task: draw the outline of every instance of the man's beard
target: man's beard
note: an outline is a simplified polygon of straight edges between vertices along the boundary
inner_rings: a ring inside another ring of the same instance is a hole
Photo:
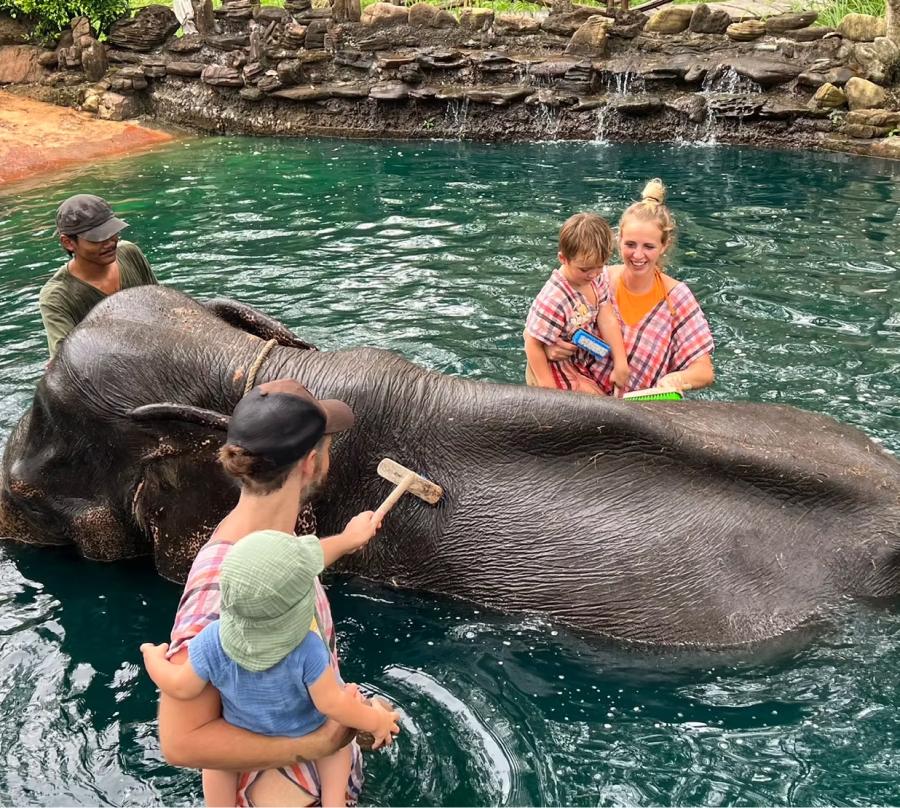
[[[300,495],[300,502],[301,506],[310,502],[320,491],[323,487],[328,473],[323,473],[321,455],[317,457],[316,463],[311,480],[302,488]]]

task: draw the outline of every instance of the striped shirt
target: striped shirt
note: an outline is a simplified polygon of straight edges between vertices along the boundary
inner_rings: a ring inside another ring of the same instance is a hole
[[[600,338],[598,320],[599,308],[609,299],[605,272],[589,284],[597,303],[592,302],[588,297],[573,287],[558,267],[552,274],[532,304],[526,322],[526,332],[545,345],[552,345],[560,339],[570,341],[575,331],[580,328]],[[598,361],[585,350],[579,349],[570,360],[550,361],[549,365],[556,387],[560,389],[573,389],[575,373],[592,379],[594,375],[593,367]]]
[[[713,354],[714,341],[706,319],[697,301],[685,283],[679,282],[668,293],[668,303],[663,299],[642,319],[633,326],[626,324],[619,311],[614,290],[610,284],[609,270],[604,269],[604,280],[606,287],[611,290],[610,300],[620,325],[631,371],[626,392],[654,387],[664,375],[683,369],[702,356]],[[612,393],[611,375],[612,363],[608,358],[597,363],[594,378],[605,393]]]
[[[216,539],[214,535],[198,553],[189,573],[176,615],[167,656],[170,658],[189,643],[205,626],[219,618],[221,602],[220,581],[222,563],[234,544]],[[316,578],[316,619],[330,654],[335,672],[340,680],[335,631],[327,597],[324,588]],[[304,762],[280,769],[281,773],[314,798],[319,798],[319,779],[314,763]],[[348,785],[348,802],[355,804],[363,784],[362,759],[358,746],[355,741],[351,744],[352,760],[351,776]],[[246,792],[261,772],[245,772],[239,776],[236,806],[249,805]]]

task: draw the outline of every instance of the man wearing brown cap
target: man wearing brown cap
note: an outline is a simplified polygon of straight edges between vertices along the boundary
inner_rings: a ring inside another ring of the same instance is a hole
[[[40,292],[39,305],[51,358],[56,354],[59,342],[104,298],[122,289],[158,283],[145,256],[136,245],[119,239],[119,232],[129,225],[116,217],[108,203],[100,197],[88,194],[80,194],[66,199],[57,210],[56,222],[60,243],[71,259],[47,281]]]

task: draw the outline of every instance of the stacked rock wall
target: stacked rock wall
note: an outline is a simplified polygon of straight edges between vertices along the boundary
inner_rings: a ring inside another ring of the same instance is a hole
[[[145,114],[210,131],[257,134],[472,138],[490,140],[558,138],[660,140],[711,140],[863,150],[868,140],[888,138],[900,125],[896,79],[900,49],[883,35],[883,20],[850,14],[837,30],[811,26],[815,13],[788,13],[764,19],[735,19],[713,6],[667,6],[650,17],[638,11],[620,12],[559,2],[545,15],[497,14],[488,9],[466,9],[458,19],[444,9],[422,3],[406,7],[377,2],[361,13],[355,0],[336,0],[334,7],[313,7],[311,0],[286,0],[284,8],[262,7],[249,0],[225,0],[220,9],[197,5],[200,33],[174,38],[177,21],[167,7],[150,6],[116,25],[104,47],[73,26],[73,41],[55,52],[56,73],[44,80],[51,84],[73,84],[79,75],[95,82],[85,89],[83,105],[109,118]]]

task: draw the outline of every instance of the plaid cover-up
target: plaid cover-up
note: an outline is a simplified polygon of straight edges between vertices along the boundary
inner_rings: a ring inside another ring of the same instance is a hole
[[[620,325],[631,371],[626,392],[654,387],[665,374],[685,368],[699,357],[714,352],[714,341],[706,319],[697,301],[685,283],[679,282],[668,294],[669,304],[664,300],[659,303],[635,326],[626,325],[619,312],[614,289],[609,284],[608,268],[604,272],[604,283],[610,291],[610,300]],[[594,378],[605,393],[611,394],[613,390],[610,378],[612,363],[609,357],[594,365]]]
[[[573,288],[558,267],[552,274],[532,304],[526,322],[526,332],[544,344],[551,345],[561,338],[569,341],[578,327],[600,338],[598,320],[599,307],[608,301],[608,294],[606,272],[590,283],[598,300],[595,306],[584,295]],[[597,360],[585,350],[579,349],[570,360],[550,361],[549,365],[556,387],[560,389],[572,389],[576,384],[576,374],[594,379]]]
[[[233,543],[217,541],[214,535],[198,553],[190,571],[176,615],[167,656],[172,657],[208,624],[219,618],[221,596],[219,582],[222,564]],[[335,632],[327,596],[320,582],[316,578],[316,618],[332,658],[332,665],[340,680]],[[320,795],[318,774],[313,763],[303,762],[278,770],[317,800]],[[356,741],[351,744],[352,763],[350,779],[348,783],[348,800],[355,805],[363,784],[362,757]],[[261,772],[244,772],[239,776],[236,806],[248,806],[247,790]]]

